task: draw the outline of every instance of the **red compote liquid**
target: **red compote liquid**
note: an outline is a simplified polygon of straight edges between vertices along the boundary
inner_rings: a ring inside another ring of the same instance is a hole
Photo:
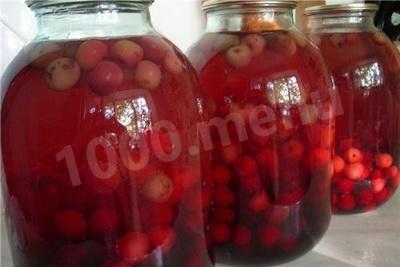
[[[391,42],[383,33],[377,32],[359,32],[320,34],[311,35],[321,49],[326,61],[332,72],[340,97],[343,109],[341,114],[337,113],[336,154],[334,161],[334,176],[332,186],[333,195],[332,199],[334,213],[353,213],[369,211],[386,202],[396,190],[400,181],[399,165],[400,133],[400,87],[399,83],[400,69],[400,56]]]
[[[299,32],[278,30],[259,33],[207,33],[188,54],[198,71],[206,109],[209,114],[213,147],[213,158],[212,177],[214,184],[214,209],[211,228],[212,241],[216,244],[217,261],[222,263],[245,264],[275,264],[291,260],[309,251],[324,234],[330,221],[330,180],[333,172],[332,151],[335,129],[333,104],[331,100],[331,84],[321,57],[315,47]],[[224,125],[227,134],[223,134]]]
[[[169,266],[174,267],[213,266],[209,251],[207,233],[207,214],[211,201],[211,182],[201,178],[207,176],[208,169],[205,153],[188,153],[188,148],[198,142],[196,126],[200,119],[195,91],[196,83],[194,72],[182,54],[167,41],[156,35],[129,38],[46,43],[34,43],[20,54],[3,81],[7,88],[1,112],[2,155],[5,174],[3,184],[9,234],[16,267],[74,267]]]

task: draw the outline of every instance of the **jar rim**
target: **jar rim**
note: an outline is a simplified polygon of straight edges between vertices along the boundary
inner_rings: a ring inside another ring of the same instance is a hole
[[[221,9],[225,7],[236,7],[257,8],[263,7],[278,8],[294,8],[298,5],[298,0],[206,0],[202,6],[203,11],[208,11],[217,9]]]
[[[321,15],[330,14],[334,14],[346,12],[350,14],[353,12],[375,12],[379,9],[378,5],[374,4],[352,3],[350,4],[340,4],[326,5],[322,5],[310,7],[305,9],[304,13],[306,16]]]
[[[151,4],[155,1],[153,0],[113,0],[115,1],[107,0],[26,0],[25,2],[28,7],[32,7],[34,5],[39,4],[43,6],[47,6],[54,5],[72,3],[76,4],[90,2],[101,2],[128,3],[138,3]]]

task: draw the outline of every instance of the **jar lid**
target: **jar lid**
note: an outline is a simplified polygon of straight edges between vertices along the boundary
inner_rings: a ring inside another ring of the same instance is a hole
[[[108,0],[26,0],[25,2],[28,7],[30,7],[35,4],[47,5],[51,5],[67,3],[78,3],[76,4],[87,2],[123,2],[129,2],[144,3],[148,3],[150,4],[154,2],[154,0],[112,0],[114,1]]]
[[[298,0],[207,0],[203,3],[202,8],[205,12],[212,9],[218,9],[223,8],[228,6],[233,7],[259,8],[261,7],[282,8],[294,8],[297,6]]]
[[[308,16],[316,15],[329,14],[333,14],[347,12],[347,13],[358,12],[376,12],[379,8],[376,4],[372,4],[352,3],[354,4],[344,4],[326,5],[316,6],[310,7],[305,9],[305,15]]]

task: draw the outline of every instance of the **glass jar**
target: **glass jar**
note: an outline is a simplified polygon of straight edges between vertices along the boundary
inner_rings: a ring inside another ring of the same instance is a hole
[[[205,178],[210,166],[206,154],[201,151],[189,154],[187,148],[198,146],[197,125],[202,115],[198,113],[197,95],[198,85],[194,70],[180,51],[152,28],[148,10],[151,0],[100,1],[96,0],[67,1],[33,0],[27,2],[37,16],[39,29],[36,39],[23,50],[8,69],[2,81],[2,88],[6,91],[1,112],[2,156],[4,167],[3,187],[9,236],[16,266],[75,267],[158,266],[214,266],[208,247],[207,228],[208,208],[211,198],[211,187]]]
[[[343,112],[337,114],[336,153],[334,160],[334,175],[332,184],[333,198],[333,210],[338,213],[353,213],[369,211],[386,202],[397,189],[400,179],[398,168],[399,164],[400,134],[400,57],[393,43],[381,32],[374,27],[374,15],[378,6],[367,4],[352,4],[310,8],[306,11],[309,21],[310,36],[320,48],[328,66],[331,70],[339,93]]]
[[[205,1],[203,8],[207,16],[207,26],[205,34],[189,51],[189,57],[198,72],[203,96],[204,107],[209,117],[208,123],[202,125],[200,132],[206,133],[205,128],[211,128],[210,136],[203,138],[206,150],[212,150],[213,157],[212,178],[214,185],[213,199],[215,206],[212,217],[211,236],[216,248],[217,262],[233,264],[275,264],[291,260],[310,250],[324,234],[330,221],[330,181],[332,174],[333,143],[335,127],[332,83],[318,49],[294,26],[292,13],[297,1],[237,0],[215,1]]]

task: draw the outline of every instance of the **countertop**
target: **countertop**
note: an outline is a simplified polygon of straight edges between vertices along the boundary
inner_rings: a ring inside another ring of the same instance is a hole
[[[352,266],[361,267],[394,267],[400,265],[400,195],[399,191],[387,204],[377,210],[365,214],[346,216],[334,216],[332,220],[330,228],[322,241],[311,252],[299,259],[290,263],[280,266],[285,267],[348,267]],[[5,234],[4,223],[1,226],[1,267],[12,267],[9,249]],[[217,267],[226,267],[221,265]]]

